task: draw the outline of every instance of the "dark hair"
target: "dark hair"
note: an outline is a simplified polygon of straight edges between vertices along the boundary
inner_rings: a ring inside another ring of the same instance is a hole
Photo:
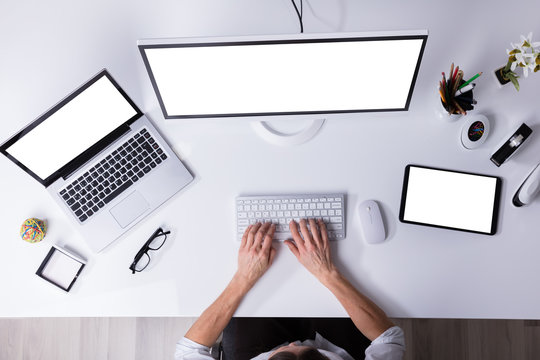
[[[267,360],[328,360],[328,358],[320,352],[314,347],[310,347],[298,355],[289,351],[282,351],[277,353]]]

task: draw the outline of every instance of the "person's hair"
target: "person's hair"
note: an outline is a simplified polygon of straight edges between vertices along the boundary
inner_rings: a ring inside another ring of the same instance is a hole
[[[287,351],[282,351],[277,353],[267,360],[330,360],[315,348],[311,347],[297,354]]]

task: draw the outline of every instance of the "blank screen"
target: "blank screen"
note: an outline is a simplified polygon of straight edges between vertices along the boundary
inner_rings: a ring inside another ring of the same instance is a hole
[[[405,207],[402,211],[404,221],[414,222],[479,232],[488,233],[492,231],[497,184],[497,178],[410,166],[409,171],[407,190],[405,196]]]
[[[47,178],[135,115],[136,111],[111,82],[108,78],[104,76],[47,118],[5,150],[18,161],[43,180]]]
[[[218,45],[192,44],[188,46],[174,45],[143,48],[166,116],[171,117],[194,116],[318,112],[363,111],[406,109],[423,45],[424,39],[373,40],[351,38],[343,41],[333,41],[260,44],[254,43],[238,45],[222,44]]]

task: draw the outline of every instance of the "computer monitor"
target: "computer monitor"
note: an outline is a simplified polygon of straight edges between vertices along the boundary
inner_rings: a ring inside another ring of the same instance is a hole
[[[230,37],[159,39],[139,40],[138,46],[165,119],[280,115],[291,116],[295,115],[390,111],[406,111],[409,107],[427,38],[427,30],[394,32],[275,35]]]

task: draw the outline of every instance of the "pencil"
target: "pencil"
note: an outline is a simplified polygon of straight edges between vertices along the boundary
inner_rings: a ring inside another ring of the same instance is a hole
[[[450,76],[450,87],[452,86],[452,82],[454,81],[453,75],[454,71],[454,63],[452,63],[451,66],[449,74]]]
[[[458,71],[457,75],[455,79],[454,84],[451,90],[450,89],[451,94],[455,95],[456,92],[461,81],[463,74],[463,72],[462,71]]]
[[[459,67],[458,65],[455,69],[453,76],[454,81],[456,77],[459,72]]]
[[[458,103],[455,99],[452,99],[452,103],[454,104],[460,114],[461,113],[462,115],[466,115],[466,111],[463,110],[463,109]]]
[[[470,83],[476,79],[480,76],[481,76],[483,72],[479,72],[481,73],[478,73],[461,85],[459,88],[460,89],[466,86]]]
[[[441,88],[439,88],[439,92],[442,100],[445,104],[446,102],[446,101],[443,93]]]

